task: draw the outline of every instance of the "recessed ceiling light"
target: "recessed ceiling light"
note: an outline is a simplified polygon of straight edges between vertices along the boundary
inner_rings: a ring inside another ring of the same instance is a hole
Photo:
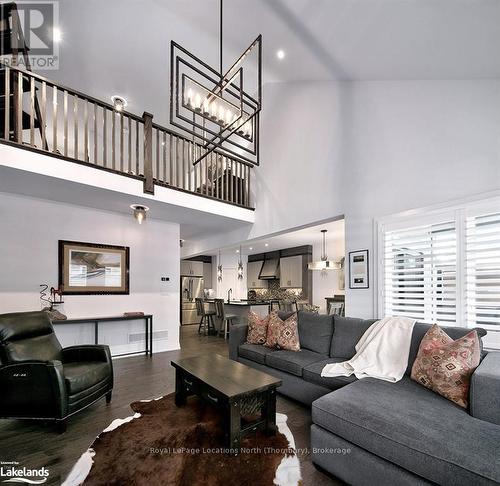
[[[265,247],[268,247],[270,245],[267,243],[265,243]]]
[[[62,41],[62,34],[61,30],[57,27],[56,26],[53,30],[53,41],[57,43]]]
[[[236,253],[239,253],[239,250],[236,250]]]
[[[126,99],[121,96],[117,95],[112,95],[111,98],[114,107],[116,111],[120,112],[124,110],[124,109],[127,105],[127,103]]]
[[[252,249],[253,251],[253,247],[249,247],[250,252]]]
[[[283,60],[284,59],[286,55],[284,50],[280,49],[276,52],[276,55],[279,60]]]

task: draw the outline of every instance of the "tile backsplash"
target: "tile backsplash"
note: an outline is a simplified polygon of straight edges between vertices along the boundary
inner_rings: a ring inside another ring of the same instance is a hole
[[[255,291],[258,298],[266,299],[293,300],[301,301],[303,300],[307,300],[307,298],[304,294],[302,288],[294,289],[286,289],[280,288],[280,280],[268,280],[268,289],[256,289]]]

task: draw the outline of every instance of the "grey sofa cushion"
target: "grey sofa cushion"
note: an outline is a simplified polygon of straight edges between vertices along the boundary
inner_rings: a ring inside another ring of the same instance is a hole
[[[415,361],[421,341],[425,334],[432,325],[429,324],[417,322],[413,329],[408,362],[408,366],[406,370],[406,375],[411,375],[411,369],[414,361]],[[458,339],[471,331],[471,329],[460,327],[442,326],[443,330],[454,340]],[[480,338],[486,335],[486,331],[481,328],[475,328]],[[481,341],[481,351],[482,349],[482,339]]]
[[[260,345],[246,343],[239,346],[238,355],[253,361],[261,364],[265,364],[265,358],[267,354],[275,352],[275,350],[264,346]]]
[[[302,376],[302,372],[304,367],[315,362],[324,360],[325,356],[306,349],[302,349],[296,352],[295,351],[281,350],[275,351],[266,355],[265,362],[270,367],[284,371],[297,376]]]
[[[428,480],[439,484],[476,485],[500,483],[500,463],[498,459],[498,445],[500,441],[500,426],[472,418],[465,410],[404,376],[397,384],[369,378],[359,380],[318,399],[312,404],[312,419],[314,423],[378,456],[388,460]]]
[[[303,372],[303,378],[305,381],[329,388],[333,390],[339,388],[357,380],[354,375],[347,377],[342,376],[338,377],[322,377],[321,372],[326,364],[343,362],[344,358],[329,358],[324,360],[323,360],[304,367]]]
[[[377,319],[363,319],[346,317],[334,316],[334,329],[329,356],[349,359],[355,355],[355,346],[364,333]]]
[[[484,358],[479,366],[472,375],[470,393],[470,409],[471,415],[479,419],[488,421],[500,426],[500,352],[496,352],[490,351]]]
[[[301,349],[306,349],[328,356],[333,332],[333,316],[327,315],[323,315],[301,311],[298,314],[298,328],[300,344]]]

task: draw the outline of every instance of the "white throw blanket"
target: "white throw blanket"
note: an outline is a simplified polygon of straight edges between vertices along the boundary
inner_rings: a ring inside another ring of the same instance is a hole
[[[365,332],[355,347],[357,353],[349,360],[344,362],[328,364],[322,369],[321,376],[325,377],[348,376],[353,374],[359,379],[371,377],[391,382],[396,382],[402,379],[407,367],[412,333],[416,320],[403,317],[386,317],[372,324]]]

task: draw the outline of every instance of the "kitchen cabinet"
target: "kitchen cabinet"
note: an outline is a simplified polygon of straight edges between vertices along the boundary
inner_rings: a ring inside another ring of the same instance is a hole
[[[254,262],[248,262],[247,267],[247,285],[248,289],[262,289],[260,288],[267,289],[268,285],[266,280],[259,280],[259,274],[263,264],[263,261],[256,261]]]
[[[205,289],[212,289],[212,264],[210,263],[203,263],[203,278],[204,282],[203,287]]]
[[[301,254],[297,256],[285,257],[280,259],[280,288],[302,288],[303,284],[302,275],[303,277],[303,259]]]
[[[203,277],[203,262],[185,260],[181,260],[181,266],[180,268],[181,276],[190,276]]]

